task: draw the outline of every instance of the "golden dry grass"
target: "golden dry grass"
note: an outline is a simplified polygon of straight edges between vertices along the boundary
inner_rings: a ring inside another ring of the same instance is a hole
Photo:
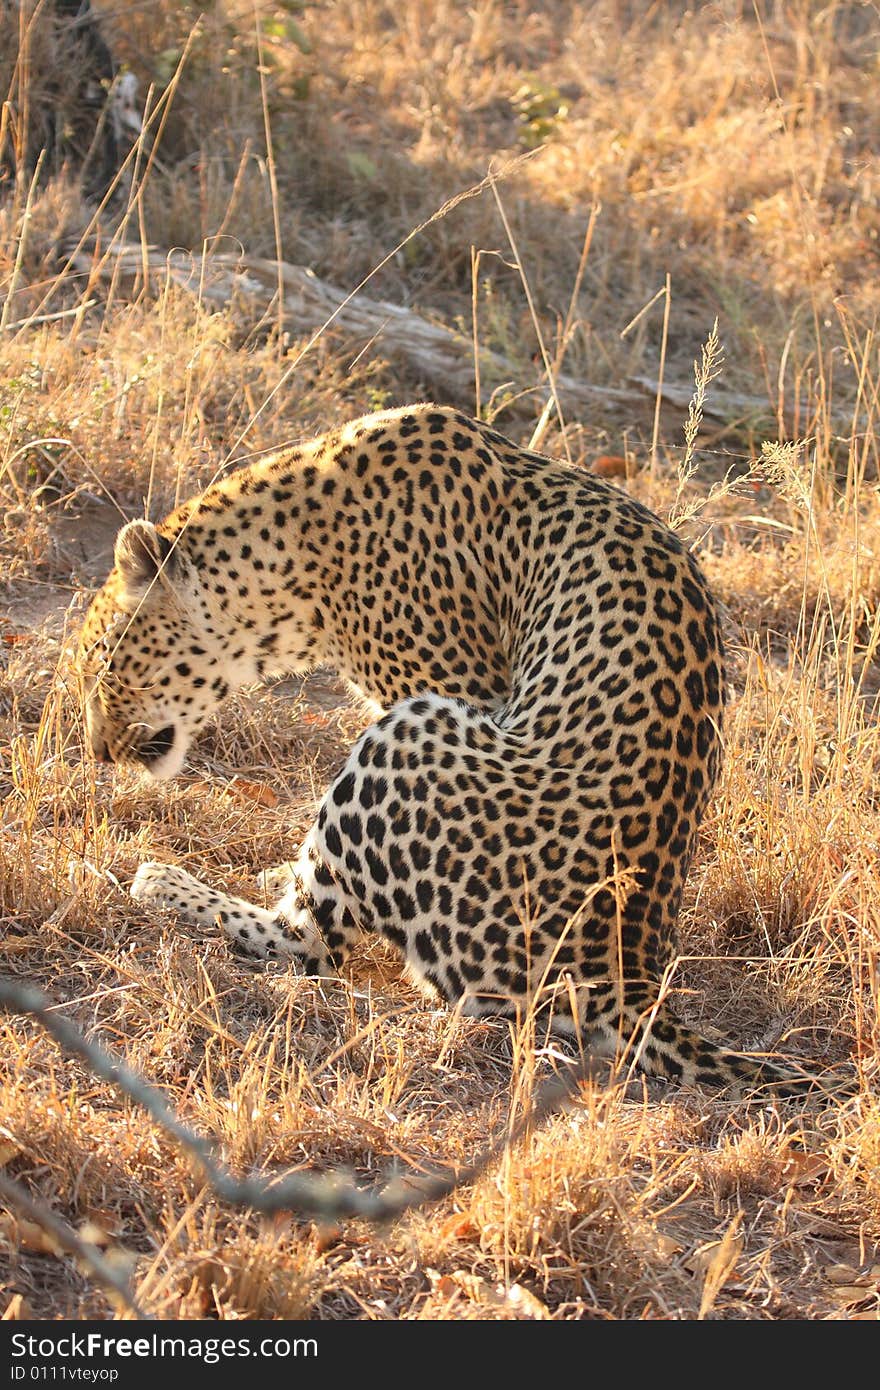
[[[856,1093],[834,1102],[740,1103],[727,1096],[597,1078],[474,1185],[387,1228],[259,1217],[225,1209],[148,1118],[19,1016],[0,1019],[0,1165],[79,1229],[86,1227],[131,1274],[140,1304],[162,1318],[876,1317],[880,1231],[878,662],[880,505],[877,476],[878,20],[872,7],[842,4],[667,6],[474,3],[306,5],[296,19],[312,48],[296,43],[288,7],[259,4],[266,71],[260,84],[252,4],[218,3],[192,34],[197,7],[156,0],[125,13],[103,5],[115,53],[173,99],[160,141],[141,148],[139,175],[88,240],[97,262],[114,234],[196,250],[221,231],[254,254],[282,253],[348,290],[445,200],[540,138],[546,147],[499,189],[551,353],[558,356],[591,207],[602,204],[565,345],[565,370],[602,386],[641,375],[684,383],[717,314],[727,357],[719,384],[763,403],[700,430],[695,476],[679,488],[683,414],[663,410],[653,466],[654,403],[634,389],[632,410],[568,419],[566,440],[576,462],[628,452],[631,489],[662,514],[677,513],[727,611],[732,691],[725,770],[689,884],[675,988],[683,1015],[735,1042],[851,1069]],[[226,944],[137,909],[124,892],[140,860],[167,857],[218,884],[252,893],[259,869],[288,857],[365,717],[328,672],[247,694],[224,711],[177,783],[156,787],[87,762],[64,649],[87,588],[102,579],[119,514],[158,513],[211,478],[303,345],[293,325],[253,324],[241,303],[212,313],[172,285],[130,293],[59,273],[93,217],[63,173],[34,192],[26,226],[27,178],[0,201],[0,287],[10,301],[0,345],[0,492],[4,609],[0,631],[0,947],[4,971],[43,988],[81,1028],[162,1085],[181,1116],[215,1141],[236,1171],[345,1168],[369,1185],[397,1170],[463,1166],[523,1110],[560,1058],[545,1042],[427,1008],[380,946],[364,947],[349,979],[324,985],[241,961]],[[405,247],[370,290],[469,331],[474,300],[479,340],[517,363],[519,377],[490,402],[503,429],[527,442],[544,403],[534,327],[497,207],[489,195],[464,203]],[[245,448],[263,449],[382,404],[435,394],[410,366],[330,329],[248,430]],[[12,1215],[0,1212],[0,1308],[21,1295],[36,1318],[118,1312],[96,1284]],[[621,337],[670,273],[668,331],[662,298]],[[32,69],[52,62],[34,36]],[[542,447],[563,452],[555,423]],[[799,449],[759,449],[786,437]]]

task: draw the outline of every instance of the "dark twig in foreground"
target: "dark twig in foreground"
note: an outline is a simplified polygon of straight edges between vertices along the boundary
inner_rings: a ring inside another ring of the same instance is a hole
[[[183,1124],[168,1104],[160,1091],[116,1058],[87,1039],[40,992],[0,976],[0,1002],[9,1009],[34,1015],[63,1047],[82,1058],[96,1074],[116,1086],[140,1106],[192,1156],[212,1189],[224,1202],[266,1213],[286,1211],[330,1221],[345,1218],[362,1218],[378,1222],[393,1219],[409,1209],[444,1198],[459,1187],[471,1183],[510,1147],[575,1093],[581,1071],[574,1069],[568,1079],[547,1085],[539,1099],[518,1122],[486,1148],[473,1163],[453,1174],[397,1175],[379,1193],[357,1187],[348,1175],[295,1173],[279,1178],[252,1177],[238,1178],[214,1155],[210,1143]]]

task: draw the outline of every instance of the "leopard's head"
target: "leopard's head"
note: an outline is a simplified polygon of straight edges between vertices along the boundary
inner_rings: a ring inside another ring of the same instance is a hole
[[[124,525],[115,542],[114,568],[88,609],[80,638],[77,664],[82,680],[88,741],[97,760],[138,766],[159,780],[179,773],[192,738],[230,690],[222,674],[222,652],[195,569],[180,547],[145,520]]]

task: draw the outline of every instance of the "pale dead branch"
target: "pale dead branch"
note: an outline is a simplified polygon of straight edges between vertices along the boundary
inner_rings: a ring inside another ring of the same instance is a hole
[[[107,281],[121,277],[142,288],[145,272],[158,286],[166,277],[210,305],[238,307],[252,321],[269,322],[277,316],[278,285],[283,285],[283,321],[288,332],[304,335],[320,329],[331,320],[351,336],[376,343],[383,353],[403,358],[432,384],[463,396],[472,393],[474,370],[472,337],[397,304],[359,294],[352,298],[304,266],[249,256],[210,252],[203,256],[183,251],[145,250],[139,243],[118,243],[106,250],[98,275]],[[587,411],[598,402],[608,409],[632,413],[635,401],[644,396],[686,410],[693,392],[692,385],[634,376],[621,386],[595,386],[563,372],[555,376],[555,389],[578,411]],[[721,421],[769,416],[770,408],[765,399],[715,389],[703,413]],[[516,381],[521,373],[514,361],[483,347],[478,354],[481,376],[499,381]],[[73,267],[87,275],[95,275],[92,254],[84,248],[73,257]],[[549,391],[545,377],[536,389]]]

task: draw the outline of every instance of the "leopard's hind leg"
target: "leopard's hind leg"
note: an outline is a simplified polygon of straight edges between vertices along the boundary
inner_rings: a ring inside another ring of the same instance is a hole
[[[738,1092],[767,1088],[777,1095],[801,1094],[821,1084],[816,1078],[758,1055],[741,1054],[709,1039],[675,1018],[661,996],[661,987],[656,981],[624,981],[622,986],[616,981],[591,981],[579,1026],[594,1039],[597,1051],[619,1057],[625,1067],[634,1063],[650,1076],[662,1077],[690,1085],[725,1086]],[[553,1015],[556,1026],[563,1032],[575,1031],[570,1014]]]

